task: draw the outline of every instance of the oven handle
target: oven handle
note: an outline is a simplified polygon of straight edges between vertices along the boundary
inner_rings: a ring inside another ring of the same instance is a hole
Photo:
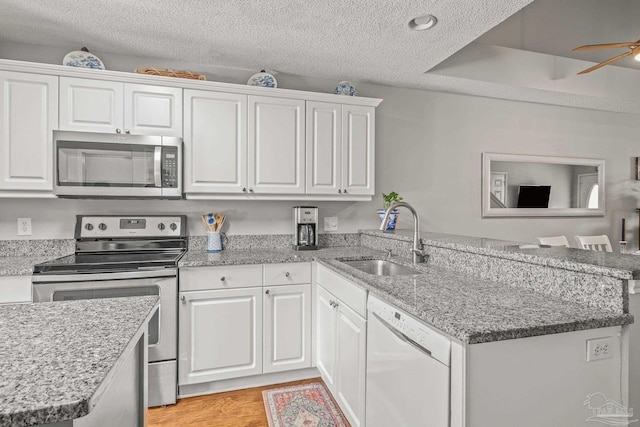
[[[169,269],[159,270],[155,271],[151,270],[135,271],[111,273],[99,273],[95,274],[89,273],[85,274],[53,275],[32,275],[32,282],[34,286],[50,283],[69,282],[87,282],[111,280],[119,280],[147,278],[173,277],[177,276],[177,271],[174,267]]]
[[[161,162],[162,146],[156,146],[154,152],[154,184],[156,188],[162,188],[161,173]]]

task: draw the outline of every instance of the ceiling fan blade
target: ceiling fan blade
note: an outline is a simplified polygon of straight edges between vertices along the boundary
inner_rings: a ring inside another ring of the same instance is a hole
[[[609,59],[596,65],[582,71],[577,74],[585,74],[600,68],[604,66],[612,63],[616,61],[632,54],[632,50],[622,54],[615,57]]]
[[[634,47],[638,46],[639,42],[638,41],[634,42],[614,43],[603,44],[586,45],[574,48],[573,51],[582,51],[593,50],[613,48]]]

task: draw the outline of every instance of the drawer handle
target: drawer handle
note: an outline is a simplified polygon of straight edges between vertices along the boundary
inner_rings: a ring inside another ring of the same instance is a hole
[[[287,271],[285,275],[287,278],[290,277],[290,273],[288,272]]]
[[[223,275],[220,279],[221,282],[224,282],[226,279],[225,275],[224,277]]]

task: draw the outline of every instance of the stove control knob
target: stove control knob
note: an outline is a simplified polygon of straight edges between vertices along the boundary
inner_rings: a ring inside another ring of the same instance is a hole
[[[175,231],[177,229],[177,225],[175,223],[171,223],[170,225],[170,229],[173,231]]]
[[[104,223],[100,223],[98,226],[99,229],[103,231],[107,229],[107,225]]]
[[[166,227],[164,223],[159,223],[158,225],[158,229],[160,230],[164,230]]]
[[[89,231],[93,230],[94,226],[90,223],[88,223],[85,225],[85,229]]]

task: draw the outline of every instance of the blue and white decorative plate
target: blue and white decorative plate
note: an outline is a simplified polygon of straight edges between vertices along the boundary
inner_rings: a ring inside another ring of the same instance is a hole
[[[260,70],[262,71],[253,75],[248,79],[247,85],[262,87],[266,87],[277,88],[277,81],[274,76],[268,73],[264,70]]]
[[[96,56],[89,52],[86,48],[82,48],[82,50],[77,51],[73,51],[69,53],[64,57],[63,61],[63,65],[83,68],[100,69],[104,70],[105,68],[103,62]]]
[[[357,95],[357,91],[355,87],[348,81],[343,81],[339,83],[334,92],[336,94],[349,96],[353,96]]]

